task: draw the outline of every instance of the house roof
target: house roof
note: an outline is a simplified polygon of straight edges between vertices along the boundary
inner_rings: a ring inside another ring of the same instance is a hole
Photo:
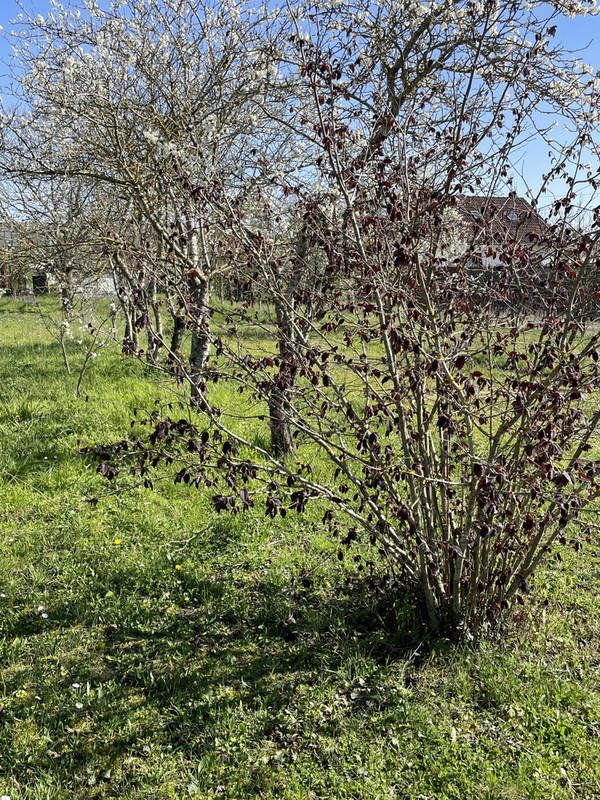
[[[525,199],[514,194],[507,196],[462,196],[458,199],[457,208],[463,219],[465,226],[465,238],[478,242],[516,241],[526,243],[545,233],[548,229],[547,224]]]

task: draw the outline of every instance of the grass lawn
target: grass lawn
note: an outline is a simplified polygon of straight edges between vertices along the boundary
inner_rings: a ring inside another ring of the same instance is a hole
[[[71,377],[65,373],[58,343],[49,337],[32,305],[0,297],[0,794],[15,800],[220,798],[468,800],[600,798],[600,559],[597,542],[579,554],[568,550],[537,577],[540,605],[525,608],[510,637],[472,649],[423,640],[414,612],[403,598],[367,587],[351,560],[339,563],[336,548],[311,516],[265,519],[258,509],[238,517],[217,515],[206,493],[160,480],[152,493],[138,488],[117,494],[78,453],[78,445],[123,438],[136,407],[152,405],[160,390],[142,365],[109,347],[101,349],[84,376],[82,398],[74,396],[83,348],[70,342]]]

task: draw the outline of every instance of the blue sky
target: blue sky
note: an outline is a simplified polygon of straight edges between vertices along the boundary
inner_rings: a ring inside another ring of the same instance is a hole
[[[10,21],[16,18],[17,14],[20,13],[20,9],[14,0],[0,0],[0,24],[6,32],[10,30]],[[39,13],[47,13],[51,8],[49,0],[27,0],[22,4],[25,9]],[[10,54],[10,47],[5,38],[0,38],[0,75],[4,76],[6,71],[5,63]],[[4,84],[4,80],[1,80],[0,85]]]
[[[20,10],[18,6],[14,0],[0,0],[0,24],[6,29],[8,29],[10,20],[15,18]],[[43,13],[51,9],[49,0],[28,0],[22,4],[25,8]],[[7,49],[5,43],[0,44],[0,51],[4,55]]]
[[[593,67],[595,71],[600,69],[600,15],[581,18],[561,20],[555,39],[569,49],[580,51],[576,54]],[[540,176],[548,166],[547,157],[547,147],[540,143],[533,143],[524,150],[518,166],[528,184],[535,189],[539,186]],[[15,0],[0,0],[0,24],[6,31],[10,30],[10,22],[19,12],[19,8]],[[23,4],[28,10],[44,13],[50,10],[50,0],[23,0]],[[11,50],[6,41],[0,37],[0,62],[5,62]],[[519,191],[523,191],[523,183],[517,177],[515,186]],[[0,74],[4,76],[5,70],[0,63]],[[70,5],[67,0],[63,0],[65,6]],[[0,79],[0,86],[5,82]]]

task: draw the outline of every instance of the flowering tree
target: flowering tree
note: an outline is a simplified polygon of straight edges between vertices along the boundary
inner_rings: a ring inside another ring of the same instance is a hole
[[[155,287],[168,293],[176,325],[187,324],[192,336],[189,359],[178,359],[181,371],[189,376],[195,398],[209,348],[208,323],[211,278],[228,267],[219,256],[212,220],[199,210],[222,183],[221,174],[224,165],[234,184],[227,188],[235,193],[236,172],[244,170],[242,143],[257,142],[251,104],[267,73],[269,56],[259,32],[260,25],[269,24],[269,8],[240,10],[235,3],[212,3],[205,0],[131,0],[111,3],[106,9],[92,0],[68,11],[59,4],[46,17],[25,15],[15,23],[15,85],[22,104],[6,113],[2,166],[5,176],[67,176],[104,185],[107,193],[117,194],[127,209],[127,223],[106,247],[124,275],[125,251],[143,250],[150,231],[159,257],[153,279]],[[170,349],[173,359],[177,356],[178,346]],[[115,229],[106,231],[110,240]]]
[[[99,240],[96,235],[95,210],[92,206],[95,195],[95,185],[61,178],[44,179],[22,176],[18,181],[12,181],[4,187],[3,205],[10,208],[12,229],[15,240],[12,256],[21,261],[27,261],[30,268],[42,270],[56,282],[61,294],[62,310],[66,320],[73,314],[75,296],[78,291],[85,294],[87,288],[95,284],[101,275],[103,268],[100,258]]]

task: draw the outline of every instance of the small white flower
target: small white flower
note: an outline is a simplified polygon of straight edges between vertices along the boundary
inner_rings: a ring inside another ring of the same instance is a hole
[[[78,702],[74,704],[77,709],[81,709],[83,708],[83,704],[81,702]]]
[[[5,794],[5,795],[0,796],[0,800],[11,800],[11,798],[10,796]]]
[[[44,612],[44,613],[41,614],[41,616],[43,619],[47,619],[48,618],[48,614]]]
[[[157,131],[153,130],[148,130],[143,132],[143,136],[149,141],[155,143],[157,143],[160,137],[159,133]]]
[[[40,604],[37,608],[38,613],[39,612],[41,612],[45,611],[45,606],[41,605]]]
[[[81,684],[77,682],[75,682],[71,684],[72,688],[73,688],[77,689],[81,687]]]

